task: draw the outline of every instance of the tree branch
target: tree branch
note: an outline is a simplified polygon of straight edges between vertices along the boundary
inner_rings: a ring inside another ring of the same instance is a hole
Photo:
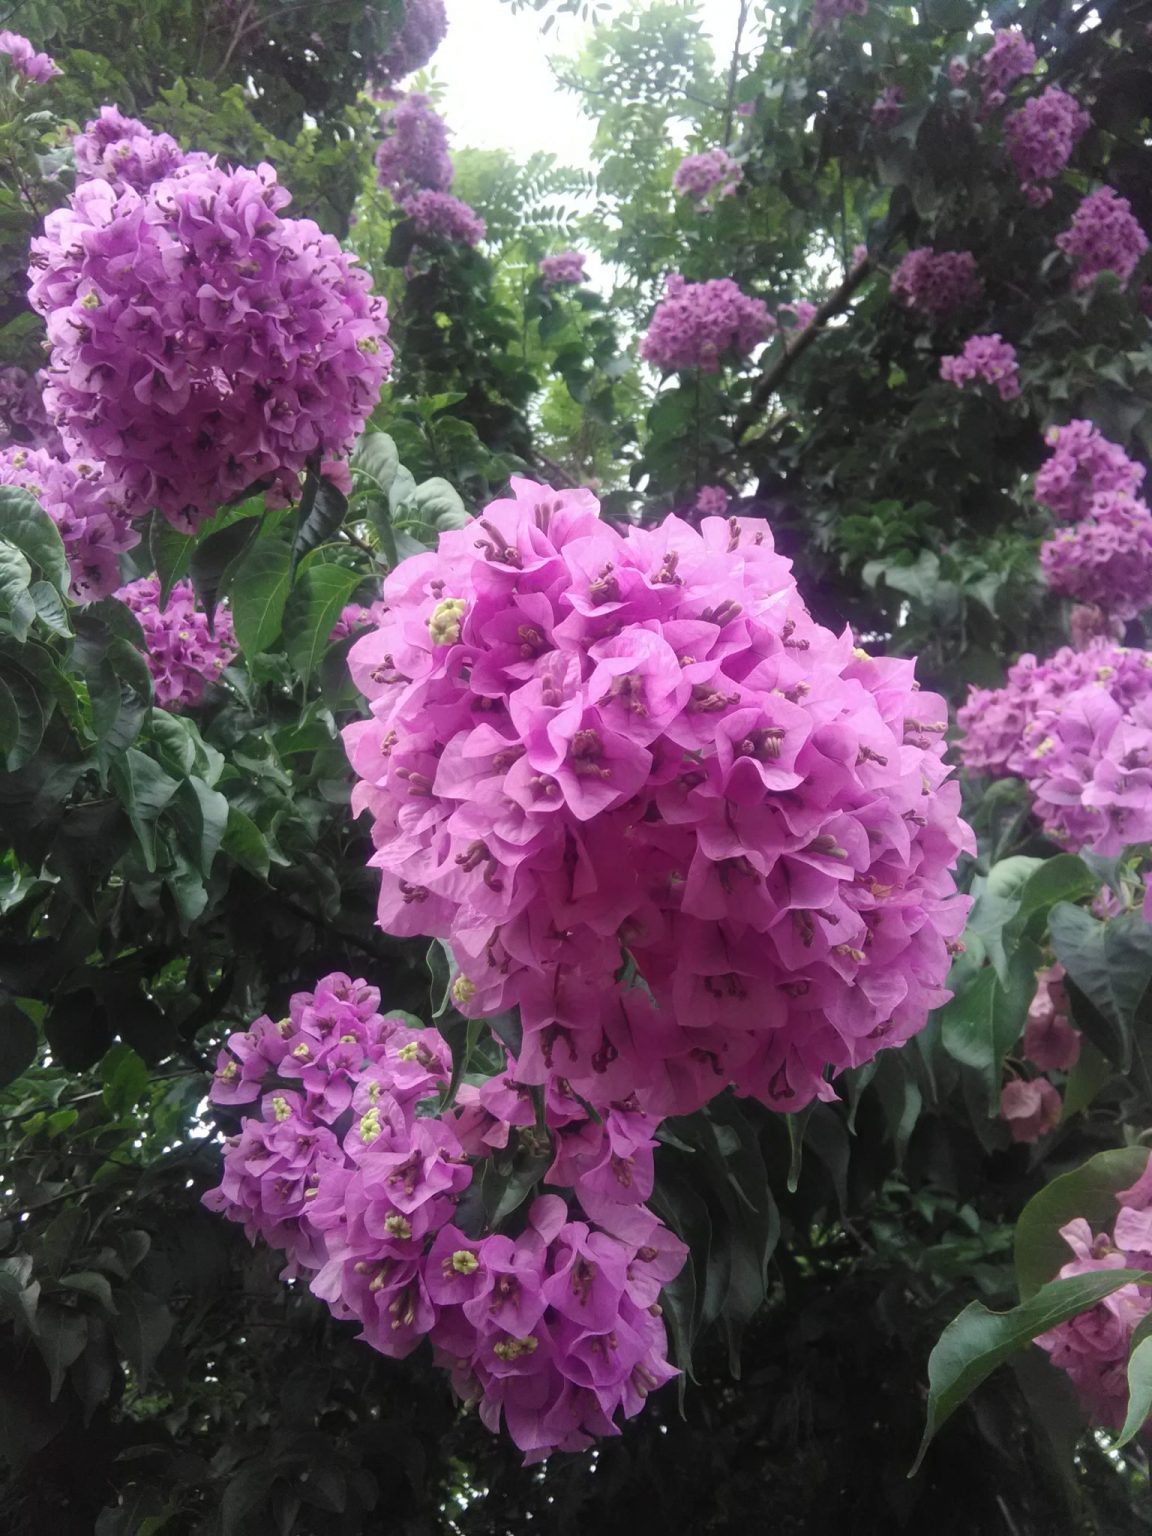
[[[723,145],[726,149],[731,142],[733,123],[735,99],[741,44],[750,6],[750,0],[740,0],[740,11],[730,67],[723,123]]]

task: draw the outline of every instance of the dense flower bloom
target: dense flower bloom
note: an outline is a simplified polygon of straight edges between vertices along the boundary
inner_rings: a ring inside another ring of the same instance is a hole
[[[1062,1110],[1062,1102],[1058,1091],[1045,1077],[1030,1080],[1013,1079],[1006,1083],[1002,1092],[1000,1109],[1001,1117],[1007,1122],[1013,1141],[1020,1143],[1033,1143],[1058,1125]]]
[[[586,278],[585,266],[586,258],[581,252],[574,250],[568,251],[545,257],[539,262],[539,271],[545,288],[583,284]]]
[[[1045,439],[1052,453],[1037,474],[1034,489],[1036,500],[1060,519],[1072,521],[1088,516],[1097,495],[1108,492],[1135,497],[1145,477],[1144,467],[1130,459],[1122,448],[1106,439],[1090,421],[1074,420],[1063,426],[1050,428]]]
[[[1039,97],[1031,98],[1005,119],[1004,132],[1008,151],[1026,194],[1035,206],[1050,200],[1052,190],[1040,184],[1056,179],[1066,167],[1076,145],[1090,124],[1090,118],[1075,98],[1057,87],[1048,87]]]
[[[258,1107],[225,1146],[222,1183],[204,1197],[205,1204],[286,1252],[286,1274],[304,1278],[337,1318],[355,1321],[370,1346],[391,1357],[406,1356],[427,1337],[457,1390],[493,1431],[503,1424],[530,1462],[559,1449],[582,1449],[640,1410],[649,1392],[673,1376],[657,1299],[682,1266],[687,1250],[642,1204],[652,1186],[652,1124],[625,1099],[594,1122],[573,1098],[545,1100],[546,1131],[540,1131],[531,1093],[509,1069],[477,1088],[465,1085],[455,1110],[441,1117],[426,1112],[451,1075],[451,1057],[440,1035],[379,1014],[378,990],[337,973],[291,999],[289,1015],[278,1023],[265,1016],[231,1037],[218,1057],[211,1096],[217,1105]],[[542,1136],[556,1153],[547,1182],[572,1190],[573,1209],[556,1193],[535,1199],[521,1235],[470,1235],[455,1225],[458,1201],[473,1180],[473,1163],[515,1139],[538,1147]]]
[[[399,200],[422,189],[444,192],[453,180],[453,167],[448,152],[448,129],[426,95],[411,92],[381,114],[381,128],[384,136],[376,155],[378,183]]]
[[[466,203],[446,192],[422,190],[406,198],[401,205],[404,214],[413,221],[418,234],[473,246],[479,244],[485,238],[486,228],[484,220]]]
[[[666,372],[698,367],[708,372],[717,372],[722,360],[742,358],[752,352],[776,326],[763,301],[744,294],[732,279],[718,279],[692,284],[678,274],[668,275],[664,299],[657,305],[640,348],[641,356]]]
[[[44,236],[35,240],[30,302],[46,318],[52,350],[46,399],[71,453],[101,458],[142,512],[156,506],[187,529],[255,484],[264,483],[286,497],[295,497],[299,474],[314,455],[347,452],[373,408],[391,361],[384,301],[371,296],[367,275],[312,221],[281,218],[279,211],[289,199],[270,168],[230,171],[192,163],[140,193],[96,179],[80,182],[67,207],[48,214]]]
[[[63,448],[57,431],[48,418],[43,402],[42,381],[16,366],[0,367],[0,448],[12,447],[43,448],[58,457],[63,457]]]
[[[814,29],[822,30],[834,27],[843,19],[849,15],[866,15],[868,11],[868,0],[814,0],[812,12],[812,24]]]
[[[58,527],[71,571],[70,596],[79,603],[110,595],[120,583],[118,554],[139,543],[139,529],[128,517],[113,485],[109,485],[100,463],[77,460],[60,460],[43,450],[11,446],[0,451],[0,485],[16,486],[29,491]]]
[[[1002,400],[1009,401],[1018,397],[1020,392],[1016,349],[997,334],[972,336],[968,339],[961,354],[941,358],[941,378],[960,387],[978,379],[995,385]]]
[[[1019,28],[997,30],[993,35],[992,44],[978,62],[977,71],[982,85],[984,106],[988,110],[1002,105],[1006,99],[1006,93],[1016,80],[1034,71],[1037,61],[1036,50]]]
[[[1052,1363],[1071,1377],[1093,1424],[1115,1431],[1123,1424],[1128,1406],[1127,1365],[1134,1331],[1152,1309],[1152,1287],[1127,1284],[1114,1292],[1100,1303],[1037,1338],[1035,1342],[1048,1353]],[[1147,1168],[1133,1187],[1117,1193],[1118,1213],[1111,1233],[1094,1234],[1087,1221],[1078,1217],[1060,1229],[1060,1234],[1075,1257],[1058,1271],[1060,1279],[1117,1269],[1148,1270],[1152,1265],[1152,1172]]]
[[[730,498],[729,493],[725,487],[717,485],[703,486],[697,493],[694,509],[699,515],[707,517],[722,516],[727,512]]]
[[[0,55],[7,56],[14,71],[31,83],[44,84],[63,73],[50,56],[44,53],[37,53],[28,39],[19,34],[6,30],[0,32]]]
[[[373,63],[371,73],[373,78],[383,84],[398,81],[428,64],[447,32],[447,14],[445,0],[404,0],[404,13],[402,25],[390,44],[388,51]]]
[[[378,920],[387,932],[449,937],[461,971],[452,996],[473,1017],[518,1006],[525,1032],[518,1077],[542,1085],[561,1077],[593,1103],[635,1092],[645,1113],[675,1113],[706,1101],[730,1082],[776,1107],[796,1108],[831,1091],[826,1076],[913,1035],[937,1003],[966,908],[948,871],[970,835],[957,818],[958,790],[942,761],[946,709],[936,696],[916,691],[911,661],[872,658],[811,620],[763,522],[706,518],[699,532],[673,516],[656,529],[621,532],[602,522],[591,494],[513,481],[513,495],[386,578],[386,622],[350,650],[352,677],[371,702],[371,717],[346,728],[345,745],[358,776],[352,809],[369,811],[381,880]],[[614,977],[631,970],[644,984],[616,986]]]
[[[673,182],[674,189],[678,194],[688,196],[701,207],[711,207],[721,198],[732,195],[743,178],[742,169],[724,148],[715,148],[706,152],[685,157],[677,168]]]
[[[1065,972],[1061,965],[1055,964],[1037,973],[1037,992],[1029,1008],[1023,1040],[1024,1055],[1044,1071],[1070,1069],[1079,1059],[1082,1037],[1070,1022],[1068,997],[1064,985]]]
[[[201,154],[188,155],[171,136],[154,132],[138,120],[123,115],[115,105],[101,107],[99,117],[87,123],[84,132],[74,138],[73,143],[78,177],[103,179],[120,190],[128,186],[143,194],[154,183],[170,176],[186,163],[206,165],[209,157]]]
[[[232,621],[227,609],[218,608],[214,616],[214,631],[210,632],[206,616],[196,608],[191,584],[179,581],[173,588],[165,607],[160,606],[160,580],[154,576],[137,579],[114,594],[131,609],[143,629],[146,645],[145,658],[153,680],[156,702],[174,712],[200,704],[207,684],[214,682],[236,654]]]
[[[902,88],[896,84],[885,87],[873,104],[870,113],[872,123],[879,128],[889,128],[901,120],[904,102],[904,94]]]
[[[1152,513],[1145,502],[1121,492],[1101,492],[1093,498],[1089,515],[1070,527],[1060,528],[1040,549],[1040,560],[1049,586],[1056,592],[1096,606],[1120,619],[1130,619],[1152,604]]]
[[[1070,227],[1057,237],[1056,244],[1076,265],[1074,285],[1078,290],[1090,286],[1101,273],[1112,272],[1123,286],[1127,283],[1148,246],[1148,238],[1133,214],[1128,201],[1106,186],[1087,196],[1078,207]]]
[[[982,286],[975,260],[971,252],[937,252],[930,247],[920,247],[907,253],[892,277],[891,290],[894,296],[909,308],[937,318],[966,307],[979,298]]]

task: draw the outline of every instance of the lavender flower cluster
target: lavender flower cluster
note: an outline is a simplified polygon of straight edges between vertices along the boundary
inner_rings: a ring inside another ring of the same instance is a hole
[[[151,576],[136,580],[114,593],[135,615],[143,631],[146,643],[145,658],[152,679],[157,703],[175,713],[200,704],[208,684],[215,682],[237,653],[231,616],[226,608],[218,608],[214,616],[214,628],[210,631],[206,615],[196,608],[193,590],[188,582],[176,582],[165,605],[161,605],[159,578]]]
[[[70,597],[81,604],[110,595],[120,583],[118,555],[140,543],[139,526],[133,522],[100,463],[79,459],[59,460],[43,449],[8,448],[0,451],[0,485],[14,486],[28,491],[52,519],[61,535],[71,574]]]
[[[907,307],[937,320],[969,306],[978,300],[983,289],[974,255],[968,251],[937,252],[932,247],[920,247],[908,252],[893,275],[891,285],[892,294]]]
[[[383,138],[375,155],[379,184],[399,202],[423,189],[444,193],[453,180],[454,170],[448,151],[448,129],[426,95],[410,92],[382,113],[380,122]]]
[[[1127,284],[1149,245],[1148,237],[1132,213],[1130,202],[1106,185],[1085,197],[1074,214],[1071,226],[1057,237],[1057,246],[1076,266],[1074,285],[1077,289],[1087,288],[1104,272],[1112,272],[1123,286]]]
[[[1018,27],[995,31],[992,42],[977,64],[977,74],[981,83],[984,109],[990,111],[1004,104],[1008,92],[1015,81],[1033,72],[1037,63],[1036,50]]]
[[[8,58],[10,66],[16,74],[33,84],[45,84],[63,73],[48,54],[37,52],[27,38],[9,30],[2,30],[0,34],[0,55]]]
[[[678,274],[668,275],[664,299],[657,305],[639,350],[642,357],[667,373],[697,367],[707,372],[717,372],[723,360],[747,357],[776,327],[764,301],[744,294],[733,280],[724,278],[692,284]]]
[[[1038,97],[1031,98],[1004,120],[1004,135],[1009,154],[1028,200],[1034,206],[1040,206],[1052,198],[1051,188],[1042,184],[1057,179],[1066,167],[1077,144],[1090,125],[1090,118],[1075,98],[1057,87],[1049,87]]]
[[[586,258],[580,251],[570,250],[545,257],[537,264],[544,288],[548,289],[564,286],[577,286],[586,280]]]
[[[1001,400],[1006,402],[1019,397],[1018,359],[1015,348],[997,333],[989,335],[975,335],[969,338],[960,354],[942,357],[940,370],[942,379],[961,388],[977,380],[995,385]]]
[[[445,37],[447,30],[447,14],[445,0],[404,0],[404,12],[401,26],[386,52],[372,63],[371,77],[382,86],[388,86],[424,67],[431,59]]]
[[[703,209],[713,208],[720,199],[733,194],[744,177],[741,167],[724,148],[715,148],[706,152],[685,157],[676,170],[673,181],[673,189],[678,195],[690,197],[697,206]]]

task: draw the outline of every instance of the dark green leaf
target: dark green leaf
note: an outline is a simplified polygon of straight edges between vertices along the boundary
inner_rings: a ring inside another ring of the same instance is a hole
[[[24,1011],[11,1002],[0,1004],[0,1088],[5,1086],[21,1076],[34,1061],[38,1047],[38,1035],[35,1023]]]
[[[1133,1185],[1147,1167],[1149,1154],[1147,1148],[1121,1148],[1098,1153],[1080,1166],[1050,1182],[1027,1202],[1016,1224],[1014,1249],[1017,1283],[1022,1300],[1028,1300],[1068,1262],[1072,1253],[1059,1233],[1061,1227],[1082,1216],[1095,1231],[1112,1229],[1118,1210],[1117,1193]]]
[[[0,486],[0,527],[5,541],[17,547],[40,576],[60,593],[67,593],[70,575],[63,543],[55,523],[28,492],[12,486]]]
[[[230,604],[237,640],[246,657],[251,657],[270,648],[280,635],[286,603],[291,583],[291,551],[287,535],[279,528],[270,533],[264,532],[241,557],[230,585]]]
[[[153,873],[156,868],[156,824],[180,787],[178,781],[170,777],[150,758],[136,748],[129,748],[112,765],[110,779],[138,838],[147,869]]]
[[[310,468],[305,484],[305,490],[301,501],[291,549],[291,568],[293,572],[304,555],[333,539],[343,522],[348,508],[347,497],[329,481],[314,475]]]
[[[284,628],[288,656],[298,674],[307,682],[328,646],[332,629],[362,578],[358,572],[336,564],[315,564],[305,571],[290,596],[285,613]]]

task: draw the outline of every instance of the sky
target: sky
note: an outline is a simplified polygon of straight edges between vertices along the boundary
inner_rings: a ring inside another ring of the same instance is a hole
[[[547,36],[541,35],[542,15],[530,9],[515,14],[505,0],[447,0],[450,29],[434,60],[435,76],[447,87],[442,107],[457,146],[509,150],[521,158],[536,150],[554,153],[563,164],[587,167],[594,124],[579,113],[575,97],[556,86],[548,63],[549,55],[575,53],[592,27],[571,17],[559,17]],[[699,0],[699,10],[719,57],[727,57],[733,44],[740,0]]]

